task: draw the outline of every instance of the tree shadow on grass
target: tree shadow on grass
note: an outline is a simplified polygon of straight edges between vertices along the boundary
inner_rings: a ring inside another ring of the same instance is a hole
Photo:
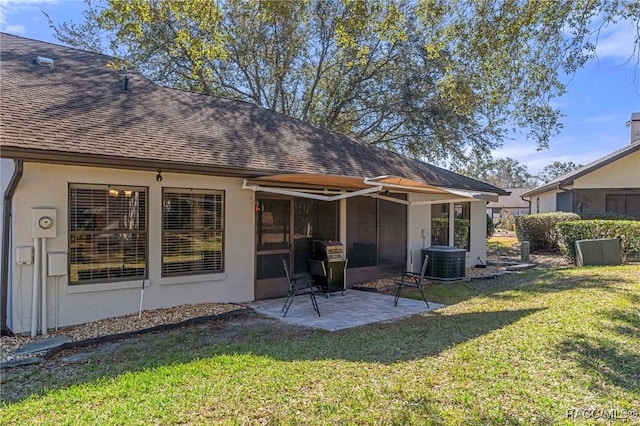
[[[113,378],[123,374],[148,370],[170,365],[190,363],[194,360],[219,356],[248,354],[285,362],[331,360],[388,364],[434,356],[445,350],[513,323],[541,309],[525,309],[523,310],[468,313],[448,315],[436,314],[417,315],[388,323],[381,323],[335,332],[330,332],[291,325],[278,320],[251,313],[241,315],[230,320],[215,320],[208,323],[164,332],[148,334],[120,341],[62,352],[40,365],[20,367],[4,371],[2,377],[2,402],[15,403],[34,395],[82,383]]]
[[[640,294],[634,288],[638,281],[635,271],[623,265],[614,276],[609,269],[598,267],[586,267],[577,272],[573,269],[550,269],[534,270],[526,272],[511,285],[507,290],[515,290],[526,294],[537,295],[584,289],[605,289],[609,292],[622,295],[633,301],[640,301]],[[505,297],[500,292],[506,289],[493,292],[487,292],[487,296]]]
[[[634,313],[621,310],[615,310],[607,313],[607,316],[616,323],[614,330],[617,334],[635,339],[640,345],[640,311]],[[637,302],[635,306],[638,306]]]
[[[640,392],[640,381],[637,376],[640,371],[640,357],[637,351],[633,353],[630,347],[622,347],[616,342],[610,339],[598,338],[581,334],[577,334],[561,343],[559,348],[562,353],[575,359],[585,371],[592,371],[596,373],[611,385],[621,387],[632,392]],[[599,386],[595,382],[594,387]]]
[[[391,364],[397,362],[408,361],[436,355],[447,349],[502,328],[536,312],[541,309],[524,309],[522,310],[507,310],[491,312],[477,312],[446,315],[435,313],[423,315],[416,315],[389,323],[378,323],[354,329],[349,329],[339,333],[322,333],[314,338],[296,342],[295,350],[289,351],[278,345],[274,345],[271,350],[260,354],[287,361],[303,359],[308,360],[318,360],[333,359]]]
[[[603,316],[614,323],[613,327],[608,329],[619,338],[612,338],[582,334],[575,334],[565,340],[559,345],[559,349],[563,354],[576,360],[585,371],[594,371],[607,382],[612,385],[621,387],[633,392],[640,392],[640,382],[639,378],[640,366],[640,310],[628,311],[618,309],[605,312]],[[595,382],[593,386],[598,386]]]
[[[633,265],[625,265],[614,269],[614,276],[610,268],[595,267],[571,268],[532,269],[522,272],[467,281],[454,281],[450,282],[430,281],[426,283],[424,291],[429,301],[449,305],[456,304],[477,297],[483,297],[507,300],[514,300],[519,298],[522,293],[536,296],[551,293],[593,288],[602,289],[624,295],[634,302],[640,304],[640,293],[633,290],[634,285],[640,285],[640,269]],[[408,290],[402,293],[404,297],[422,300],[419,291]],[[394,295],[396,287],[390,286],[381,292]]]

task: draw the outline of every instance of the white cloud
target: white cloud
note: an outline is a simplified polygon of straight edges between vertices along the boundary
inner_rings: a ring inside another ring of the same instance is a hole
[[[588,138],[571,136],[558,136],[553,140],[549,149],[538,151],[536,145],[525,140],[516,140],[510,143],[508,142],[502,147],[492,151],[492,155],[495,159],[511,157],[527,167],[528,172],[535,175],[541,172],[544,167],[558,161],[586,165],[602,157],[623,146],[626,142],[615,135],[605,132],[592,133]]]
[[[601,59],[607,58],[627,60],[632,56],[638,31],[633,22],[629,20],[625,20],[603,28],[598,38],[596,48],[596,56]]]
[[[536,155],[539,151],[536,151],[536,145],[531,143],[514,141],[515,142],[507,142],[501,147],[497,149],[492,151],[493,158],[508,158],[506,157],[517,159],[522,162],[522,160]]]
[[[38,7],[52,4],[56,4],[60,2],[60,0],[0,0],[0,30],[10,32],[8,28],[17,27],[22,24],[11,23],[11,15],[18,12],[30,9],[37,9]]]
[[[26,34],[26,29],[24,25],[20,24],[12,24],[14,25],[9,25],[2,27],[2,31],[13,34],[21,35]]]
[[[530,173],[535,174],[539,173],[547,166],[557,161],[563,163],[572,162],[576,164],[586,165],[608,154],[608,151],[591,151],[589,152],[551,155],[547,154],[541,154],[540,157],[524,163],[527,167]]]
[[[581,119],[582,123],[605,124],[611,124],[613,128],[615,125],[619,125],[625,122],[620,116],[620,114],[614,113],[610,113],[608,114],[603,114],[587,117],[582,120]]]

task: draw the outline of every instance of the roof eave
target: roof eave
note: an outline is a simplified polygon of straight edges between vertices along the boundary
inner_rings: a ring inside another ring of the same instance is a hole
[[[173,161],[152,160],[137,158],[117,157],[104,155],[71,153],[58,151],[28,149],[8,146],[2,146],[0,153],[1,158],[21,159],[28,162],[83,166],[155,171],[172,172],[205,175],[211,175],[228,177],[251,178],[273,173],[273,170],[244,169],[220,166],[186,163],[180,163]]]

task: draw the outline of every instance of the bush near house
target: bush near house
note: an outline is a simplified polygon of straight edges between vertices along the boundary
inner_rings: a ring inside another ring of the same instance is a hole
[[[486,236],[488,240],[493,234],[496,228],[490,215],[486,214]]]
[[[575,242],[579,240],[590,239],[616,238],[620,240],[621,248],[623,255],[623,259],[626,260],[627,255],[631,253],[640,253],[640,221],[630,220],[582,220],[578,221],[573,221],[557,223],[556,227],[559,247],[562,254],[568,257],[574,264],[576,260],[576,253]]]
[[[502,219],[500,221],[497,225],[497,228],[509,231],[515,231],[515,216],[508,212],[505,212],[501,214]]]
[[[597,213],[580,213],[581,220],[636,220],[633,216],[617,213],[607,212],[601,212]]]
[[[580,220],[580,215],[573,213],[555,212],[551,213],[534,214],[518,217],[516,219],[516,233],[519,241],[529,241],[531,251],[559,251],[556,230],[556,224],[561,222],[576,221]]]

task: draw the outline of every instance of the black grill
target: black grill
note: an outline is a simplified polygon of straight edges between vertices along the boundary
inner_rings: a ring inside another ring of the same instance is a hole
[[[345,275],[346,259],[344,247],[339,241],[326,241],[314,240],[312,246],[312,255],[309,261],[309,267],[314,279],[316,285],[324,291],[328,292],[345,291]]]

